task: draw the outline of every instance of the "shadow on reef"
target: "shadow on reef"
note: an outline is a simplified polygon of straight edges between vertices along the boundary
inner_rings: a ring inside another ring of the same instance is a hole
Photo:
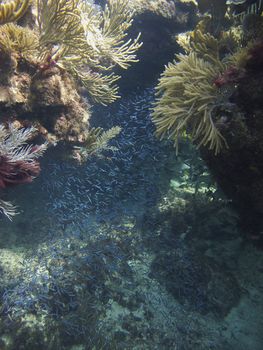
[[[195,248],[191,249],[177,240],[175,249],[158,254],[151,266],[151,276],[164,284],[167,290],[183,305],[190,310],[196,311],[204,315],[211,313],[216,316],[224,318],[231,310],[234,306],[238,305],[240,298],[240,288],[236,279],[233,274],[224,267],[219,265],[211,258],[197,252]]]
[[[174,8],[169,9],[169,2],[163,3],[164,11],[167,6],[166,11],[162,12],[155,11],[146,8],[142,13],[138,13],[134,19],[134,25],[131,30],[131,35],[137,35],[140,31],[143,44],[138,53],[138,57],[139,61],[128,70],[120,73],[122,78],[119,84],[121,92],[126,94],[139,87],[144,88],[155,84],[166,64],[174,58],[174,53],[182,51],[181,50],[175,38],[178,33],[188,30],[196,24],[197,18],[195,8],[191,3],[185,4],[178,2]]]
[[[224,150],[215,157],[213,154],[206,149],[202,148],[201,153],[218,183],[228,197],[231,198],[240,215],[240,222],[243,229],[247,235],[258,247],[263,248],[263,156],[263,105],[262,101],[263,85],[263,74],[262,70],[263,60],[263,42],[261,41],[254,46],[250,51],[250,55],[245,67],[242,78],[240,79],[237,90],[231,99],[240,107],[240,113],[226,122],[224,126],[224,137],[226,138],[229,148]]]
[[[154,210],[149,209],[138,224],[143,232],[143,241],[148,250],[154,254],[149,276],[159,281],[174,298],[189,311],[224,319],[239,302],[241,297],[241,288],[234,272],[237,267],[233,262],[232,244],[238,252],[242,241],[237,227],[238,217],[222,193],[215,188],[212,180],[197,152],[192,150],[193,154],[188,153],[188,158],[182,157],[183,162],[177,161],[175,174],[177,180],[171,180],[169,191],[165,194]]]

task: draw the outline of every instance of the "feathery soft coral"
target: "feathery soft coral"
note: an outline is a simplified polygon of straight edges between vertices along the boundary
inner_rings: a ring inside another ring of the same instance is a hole
[[[40,166],[37,158],[43,154],[47,147],[46,143],[39,145],[32,145],[28,144],[28,140],[30,140],[36,131],[33,127],[29,128],[20,128],[15,126],[15,122],[7,127],[0,124],[0,190],[14,185],[31,182],[40,172]],[[0,209],[10,220],[16,213],[14,208],[11,203],[2,201],[0,198]]]

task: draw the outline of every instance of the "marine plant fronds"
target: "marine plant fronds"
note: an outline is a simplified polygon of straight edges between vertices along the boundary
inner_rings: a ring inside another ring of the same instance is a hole
[[[120,77],[112,73],[110,74],[103,74],[93,71],[87,67],[84,71],[79,70],[74,64],[70,65],[71,69],[71,73],[75,79],[79,81],[87,90],[94,101],[103,105],[106,105],[113,102],[119,98],[118,92],[118,88],[115,84],[116,81],[120,79]]]
[[[0,24],[3,24],[16,21],[24,15],[28,8],[30,4],[31,0],[12,0],[5,3],[1,3],[0,6]]]
[[[84,23],[85,31],[87,38],[92,32],[93,36],[91,44],[94,45],[101,55],[107,59],[111,64],[119,66],[124,69],[128,68],[132,62],[137,62],[136,55],[136,51],[141,47],[142,43],[139,43],[140,34],[132,41],[131,39],[124,41],[128,30],[132,24],[134,12],[130,8],[125,0],[108,0],[108,5],[106,5],[104,10],[101,14],[99,25],[94,31],[84,19]]]
[[[220,108],[225,102],[224,97],[214,83],[216,77],[226,70],[227,66],[218,60],[215,65],[215,58],[209,61],[199,57],[194,51],[188,55],[177,55],[177,61],[169,63],[161,77],[157,89],[157,94],[158,98],[153,113],[153,120],[157,129],[157,135],[162,138],[166,136],[174,141],[178,151],[178,140],[181,135],[190,135],[192,140],[199,146],[207,146],[217,154],[225,146],[227,146],[226,141],[217,127],[216,122],[220,115]]]
[[[12,23],[7,23],[7,24],[0,26],[0,49],[4,52],[11,54],[12,52],[16,52],[20,55],[29,59],[31,57],[36,56],[37,52],[38,44],[38,37],[36,33],[32,30],[27,27],[22,27],[16,24]]]
[[[19,128],[14,125],[16,124],[10,124],[8,128],[3,125],[0,125],[0,189],[2,189],[19,184],[31,182],[40,172],[40,167],[37,158],[43,154],[47,147],[46,143],[39,145],[32,145],[27,142],[33,137],[35,130],[33,127],[29,128]],[[15,210],[10,203],[2,200],[0,202],[0,208],[5,215],[10,219],[15,215]]]
[[[136,61],[136,52],[142,44],[139,41],[139,36],[133,40],[129,39],[126,40],[127,32],[132,23],[133,12],[129,8],[126,0],[109,0],[103,11],[90,1],[78,0],[37,0],[37,11],[38,15],[37,19],[39,32],[40,57],[44,60],[51,55],[53,60],[60,66],[70,72],[82,82],[84,86],[90,83],[89,72],[93,72],[97,75],[97,79],[106,71],[111,71],[113,67],[117,65],[124,69],[128,68],[131,63]],[[104,82],[107,81],[107,89],[110,93],[111,99],[107,98],[105,93],[101,98],[98,97],[100,93],[91,90],[91,95],[95,100],[106,104],[113,101],[117,96],[117,88],[115,84],[116,79],[114,75],[108,74]]]
[[[18,214],[17,208],[11,203],[7,201],[0,199],[0,213],[3,214],[11,221],[14,216]]]
[[[115,146],[109,145],[109,142],[121,132],[121,128],[119,126],[115,126],[106,131],[101,128],[93,128],[89,130],[86,136],[86,139],[83,146],[75,146],[74,151],[73,158],[77,160],[80,164],[87,160],[90,156],[94,156],[101,157],[104,151],[116,151],[117,149]]]

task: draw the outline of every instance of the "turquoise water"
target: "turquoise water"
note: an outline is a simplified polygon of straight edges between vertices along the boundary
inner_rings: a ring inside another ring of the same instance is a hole
[[[107,111],[110,115],[99,109],[95,111],[95,119],[109,128],[108,120],[122,127],[122,132],[112,143],[118,147],[117,152],[105,154],[103,159],[92,158],[84,165],[76,167],[72,162],[64,163],[48,154],[43,161],[41,175],[31,184],[17,188],[10,195],[10,201],[14,197],[22,212],[11,222],[2,217],[0,236],[1,248],[2,307],[0,324],[2,349],[225,349],[262,349],[262,253],[250,244],[243,245],[238,226],[238,216],[212,180],[208,170],[193,147],[186,143],[181,148],[180,157],[176,157],[172,145],[168,142],[156,142],[153,128],[149,116],[149,107],[153,98],[152,89],[137,94],[133,94]]]

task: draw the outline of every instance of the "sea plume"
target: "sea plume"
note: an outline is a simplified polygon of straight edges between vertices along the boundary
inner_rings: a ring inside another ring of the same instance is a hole
[[[32,182],[31,181],[40,173],[40,166],[37,158],[43,154],[47,147],[47,143],[40,145],[31,145],[27,143],[29,139],[31,139],[35,132],[35,127],[25,128],[17,128],[14,123],[6,127],[4,125],[0,125],[0,190],[14,185]],[[14,207],[10,203],[0,200],[0,208],[5,215],[10,219],[15,213]]]

